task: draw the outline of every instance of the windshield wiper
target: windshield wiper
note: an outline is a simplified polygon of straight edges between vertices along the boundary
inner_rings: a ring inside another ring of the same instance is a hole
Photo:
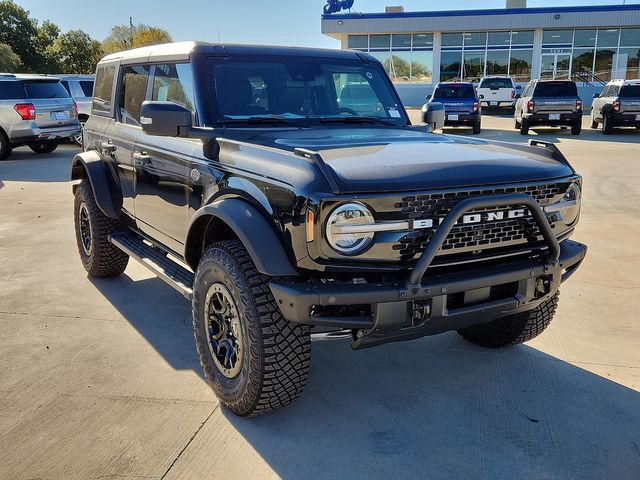
[[[216,123],[221,125],[236,124],[258,124],[281,125],[288,125],[300,128],[307,128],[307,126],[299,123],[293,120],[287,118],[277,117],[249,117],[247,118],[242,118],[222,119],[217,121]]]
[[[378,118],[374,117],[356,116],[351,116],[349,117],[337,117],[321,118],[320,121],[322,123],[361,123],[378,124],[386,126],[396,126],[395,123]]]

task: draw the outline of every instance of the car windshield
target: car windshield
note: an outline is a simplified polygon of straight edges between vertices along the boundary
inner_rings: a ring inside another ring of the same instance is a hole
[[[70,98],[70,94],[63,86],[60,82],[54,81],[29,81],[24,83],[29,99]]]
[[[482,80],[479,88],[513,88],[512,81],[508,78],[490,78]]]
[[[345,122],[352,123],[359,121],[378,124],[405,125],[409,122],[385,72],[379,64],[357,61],[296,57],[242,57],[210,58],[206,66],[210,108],[218,124],[248,123],[269,125],[289,123],[295,125],[304,125]]]
[[[558,82],[554,81],[548,82],[539,82],[536,87],[534,95],[542,97],[577,97],[577,88],[575,83],[563,81]]]
[[[621,91],[620,89],[619,97],[624,98],[640,98],[640,85],[624,85],[626,86],[622,86]]]
[[[475,95],[474,88],[470,85],[453,85],[440,85],[436,87],[433,97],[435,98],[450,99],[474,99]]]

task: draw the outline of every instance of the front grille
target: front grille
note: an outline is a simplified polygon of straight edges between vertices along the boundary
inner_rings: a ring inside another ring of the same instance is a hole
[[[479,253],[493,248],[542,242],[542,235],[534,220],[530,217],[512,219],[491,221],[470,225],[456,224],[446,239],[437,255],[455,254],[464,252]],[[560,200],[571,182],[545,184],[443,192],[405,196],[393,206],[401,211],[401,216],[408,219],[443,218],[460,201],[468,198],[511,193],[525,193],[531,196],[542,206]],[[403,236],[392,248],[399,253],[401,261],[408,262],[420,255],[432,238],[436,228],[413,231]],[[469,214],[491,211],[496,209],[471,210]],[[504,209],[519,207],[515,205]]]

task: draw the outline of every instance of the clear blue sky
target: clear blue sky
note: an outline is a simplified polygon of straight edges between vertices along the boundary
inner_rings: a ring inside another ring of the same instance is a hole
[[[100,41],[107,36],[112,25],[128,23],[130,15],[135,23],[143,23],[161,27],[169,32],[175,40],[193,40],[218,41],[218,31],[222,42],[230,42],[308,46],[338,48],[339,42],[320,33],[320,17],[325,1],[321,0],[154,0],[17,0],[18,4],[31,12],[31,16],[41,21],[48,19],[59,25],[62,30],[82,29]],[[503,8],[506,0],[355,0],[353,11],[370,12],[384,11],[385,5],[404,5],[406,11],[451,10],[477,8]],[[528,0],[528,7],[554,6],[605,5],[623,4],[623,0]],[[627,0],[626,4],[639,4],[640,0]]]

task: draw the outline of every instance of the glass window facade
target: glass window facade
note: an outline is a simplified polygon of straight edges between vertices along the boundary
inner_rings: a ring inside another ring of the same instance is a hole
[[[543,36],[542,65],[541,78],[567,78],[567,69],[569,72],[568,78],[584,79],[587,81],[638,78],[638,54],[640,50],[640,28],[593,28],[589,29],[561,30],[545,30]],[[571,59],[567,67],[567,58]]]
[[[394,82],[432,82],[433,62],[433,33],[413,33],[411,34],[393,34],[349,35],[347,44],[350,48],[354,48],[368,52],[383,64],[384,68]]]

